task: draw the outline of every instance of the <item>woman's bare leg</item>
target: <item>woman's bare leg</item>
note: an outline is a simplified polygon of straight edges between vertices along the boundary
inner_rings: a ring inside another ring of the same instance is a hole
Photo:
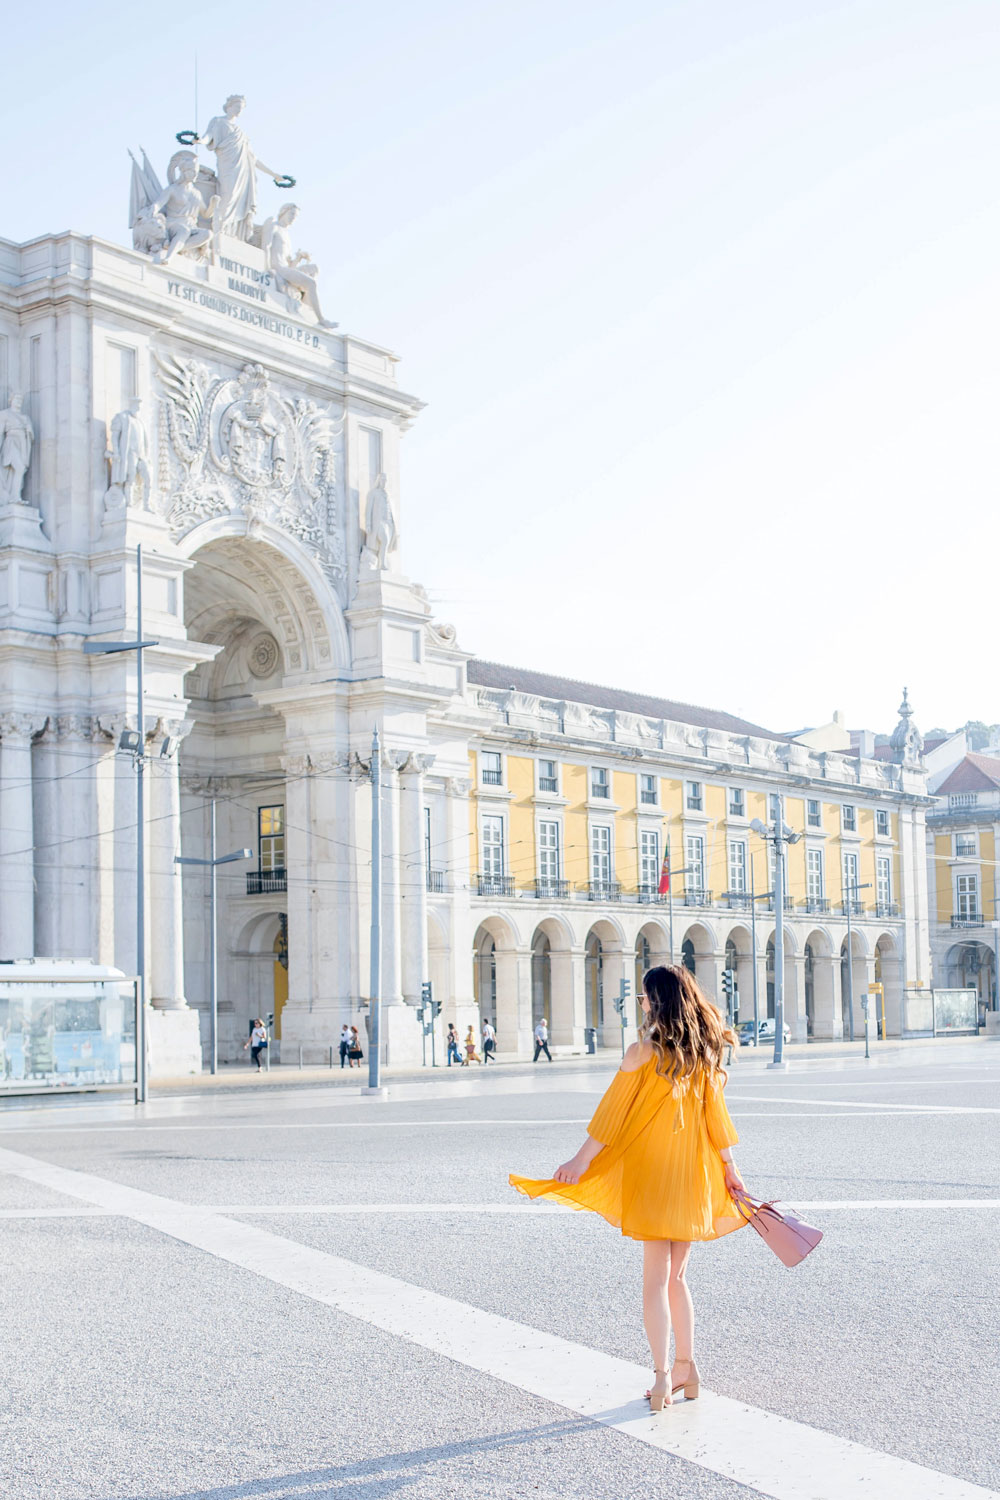
[[[673,1326],[675,1350],[675,1362],[683,1362],[693,1359],[694,1317],[693,1303],[686,1276],[691,1249],[690,1242],[669,1242],[669,1271],[666,1289],[670,1320]]]
[[[668,1240],[644,1241],[643,1282],[643,1303],[644,1325],[655,1369],[665,1371],[667,1367],[670,1333],[670,1315],[667,1292],[670,1263],[671,1245]]]

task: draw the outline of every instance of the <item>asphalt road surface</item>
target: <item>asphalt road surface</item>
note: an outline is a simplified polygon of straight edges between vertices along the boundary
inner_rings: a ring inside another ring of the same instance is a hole
[[[4,1352],[0,1397],[0,1493],[4,1500],[289,1500],[317,1496],[435,1500],[777,1496],[777,1500],[968,1500],[1000,1490],[997,1354],[1000,1325],[1000,1041],[953,1041],[864,1061],[812,1056],[783,1075],[746,1056],[734,1065],[727,1095],[743,1141],[737,1157],[752,1190],[799,1206],[826,1236],[805,1264],[787,1271],[749,1230],[693,1251],[702,1398],[651,1417],[641,1397],[650,1369],[640,1319],[640,1248],[594,1217],[525,1202],[506,1186],[509,1170],[544,1176],[575,1150],[610,1072],[607,1060],[447,1073],[394,1086],[387,1100],[367,1099],[339,1085],[169,1097],[142,1107],[98,1102],[0,1113],[0,1315]]]

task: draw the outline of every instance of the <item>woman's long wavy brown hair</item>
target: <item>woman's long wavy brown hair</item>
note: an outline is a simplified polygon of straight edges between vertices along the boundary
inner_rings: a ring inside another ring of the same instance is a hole
[[[702,1067],[710,1078],[717,1074],[728,1077],[722,1063],[725,1046],[738,1046],[737,1038],[716,1007],[704,993],[691,972],[684,967],[655,966],[644,975],[643,987],[650,1004],[650,1010],[640,1031],[641,1038],[650,1044],[657,1059],[656,1071],[672,1084],[685,1080]]]

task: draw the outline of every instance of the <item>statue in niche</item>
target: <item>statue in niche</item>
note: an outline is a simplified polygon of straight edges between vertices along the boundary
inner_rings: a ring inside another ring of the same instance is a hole
[[[336,323],[325,319],[322,314],[318,297],[317,282],[318,268],[311,260],[307,251],[299,250],[293,254],[289,230],[300,212],[297,205],[290,203],[283,206],[276,218],[269,218],[262,227],[261,240],[269,268],[273,271],[277,289],[305,303],[314,313],[320,326],[329,329],[337,327]]]
[[[223,232],[245,241],[251,241],[257,204],[257,172],[263,172],[281,186],[292,186],[292,180],[266,166],[253,152],[247,136],[237,121],[245,105],[245,98],[240,95],[232,95],[225,102],[223,114],[212,119],[198,142],[216,154],[220,225]]]
[[[147,502],[150,490],[150,476],[148,464],[148,441],[146,431],[140,416],[141,400],[136,397],[131,399],[127,407],[113,418],[110,427],[110,447],[107,453],[111,466],[111,484],[106,496],[107,509],[117,509],[124,505],[131,506],[137,504],[137,486],[141,482],[144,508]]]
[[[0,504],[23,503],[22,489],[29,464],[34,437],[34,431],[31,421],[22,409],[23,397],[19,392],[10,396],[10,405],[0,413]]]
[[[162,214],[166,238],[164,246],[154,255],[158,263],[166,263],[177,253],[191,253],[201,249],[212,237],[213,227],[203,227],[202,219],[213,221],[219,207],[218,195],[213,196],[207,204],[195,183],[198,175],[198,162],[193,152],[185,150],[175,153],[168,167],[168,186],[150,206],[152,215]]]
[[[361,556],[362,565],[374,571],[388,569],[388,554],[397,544],[398,534],[393,509],[385,487],[386,475],[380,472],[368,493],[366,505],[365,538]]]

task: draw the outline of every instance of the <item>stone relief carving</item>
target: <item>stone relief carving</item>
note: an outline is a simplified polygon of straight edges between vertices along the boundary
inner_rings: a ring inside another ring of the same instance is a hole
[[[457,629],[453,624],[440,622],[427,622],[426,631],[429,641],[434,645],[441,647],[454,647],[457,642]]]
[[[110,444],[105,456],[110,462],[110,485],[105,496],[106,507],[109,511],[139,504],[138,493],[141,487],[142,508],[149,509],[150,475],[148,460],[148,438],[140,415],[141,401],[137,396],[131,400],[127,408],[115,415],[110,424]]]
[[[11,394],[9,406],[0,412],[0,505],[24,503],[22,493],[24,481],[30,461],[34,437],[33,425],[22,409],[23,397],[20,393]]]
[[[44,731],[48,723],[48,717],[43,714],[35,714],[20,712],[0,713],[0,739],[12,742],[29,742],[34,737]]]
[[[459,799],[466,798],[469,794],[473,786],[472,779],[451,777],[446,779],[445,784],[447,794],[451,797]]]
[[[270,633],[264,632],[256,636],[249,644],[247,651],[247,662],[251,674],[258,679],[269,678],[277,669],[280,662],[280,653],[277,641]]]
[[[397,545],[398,533],[393,510],[385,485],[387,476],[381,472],[367,494],[364,544],[361,555],[362,565],[372,570],[385,570],[388,566],[389,555]]]
[[[159,407],[165,464],[160,476],[160,507],[177,539],[203,520],[222,514],[242,514],[250,531],[255,521],[270,521],[301,542],[315,557],[332,584],[342,590],[346,577],[343,541],[337,524],[334,443],[342,424],[309,398],[289,398],[273,389],[268,372],[259,364],[246,364],[237,377],[215,374],[205,365],[170,354],[157,354],[158,375],[164,395]]]

